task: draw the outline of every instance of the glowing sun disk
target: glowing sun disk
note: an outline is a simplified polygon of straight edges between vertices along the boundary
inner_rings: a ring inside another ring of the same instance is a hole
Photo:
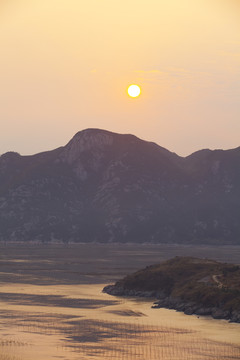
[[[129,86],[127,91],[129,96],[134,98],[139,96],[141,92],[141,90],[139,86],[134,84],[133,84]]]

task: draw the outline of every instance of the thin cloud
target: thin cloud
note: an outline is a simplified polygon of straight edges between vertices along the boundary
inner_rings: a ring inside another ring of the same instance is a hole
[[[198,69],[194,70],[191,70],[179,67],[167,67],[167,68],[160,70],[156,69],[154,70],[136,70],[135,73],[137,73],[143,77],[141,78],[149,77],[152,79],[161,77],[176,78],[183,77],[187,78],[191,77],[195,77],[199,75],[209,75],[209,73],[207,72],[199,71]]]
[[[151,74],[156,75],[165,75],[166,73],[162,71],[158,70],[136,70],[135,72],[140,74],[151,75]]]

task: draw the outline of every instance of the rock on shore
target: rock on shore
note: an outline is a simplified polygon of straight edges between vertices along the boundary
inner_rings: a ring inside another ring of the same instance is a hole
[[[211,316],[215,319],[223,319],[228,320],[232,322],[240,323],[240,312],[236,311],[231,312],[217,307],[205,307],[201,305],[191,301],[187,302],[182,301],[181,299],[168,296],[163,297],[163,295],[155,291],[143,291],[131,289],[126,289],[113,285],[107,285],[103,290],[104,293],[115,296],[139,297],[148,298],[156,298],[157,300],[152,306],[152,308],[163,308],[172,309],[183,312],[187,315]]]

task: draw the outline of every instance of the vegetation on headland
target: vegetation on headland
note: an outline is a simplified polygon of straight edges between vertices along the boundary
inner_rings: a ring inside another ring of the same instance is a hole
[[[236,322],[240,322],[240,266],[206,259],[201,259],[189,257],[176,257],[160,264],[149,266],[144,269],[127,276],[113,285],[105,286],[104,291],[112,295],[147,296],[155,297],[159,300],[155,303],[154,307],[165,307],[183,311],[187,314],[210,315],[216,318],[226,319]]]

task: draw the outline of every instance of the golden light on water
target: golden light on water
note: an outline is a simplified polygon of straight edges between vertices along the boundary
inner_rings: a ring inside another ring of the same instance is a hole
[[[35,247],[4,246],[0,244],[0,264],[6,260],[10,266],[2,267],[0,295],[0,360],[50,360],[58,358],[73,360],[79,359],[90,360],[108,359],[115,360],[157,360],[161,359],[168,360],[206,360],[219,359],[223,360],[240,359],[239,332],[239,324],[230,323],[226,321],[210,319],[206,317],[188,316],[182,313],[166,309],[156,309],[150,308],[154,300],[148,299],[135,300],[123,297],[119,299],[102,292],[103,286],[109,284],[109,278],[119,279],[126,270],[126,264],[131,264],[132,272],[160,260],[162,261],[183,252],[188,256],[199,254],[202,258],[212,254],[223,262],[226,258],[226,248],[220,247],[216,249],[209,247],[184,248],[183,246],[151,245],[144,252],[141,245],[117,245],[113,248],[107,244],[81,244],[69,245],[67,249],[64,245],[46,247],[40,244]],[[227,253],[233,261],[239,262],[239,251],[227,249]],[[16,284],[15,274],[20,269],[21,273]],[[48,270],[49,278],[44,277]],[[64,264],[58,260],[64,258]],[[28,285],[24,282],[29,278]],[[79,272],[75,273],[76,266]],[[33,250],[35,255],[32,259]]]
[[[141,93],[141,89],[138,85],[134,84],[133,84],[129,86],[127,91],[129,96],[133,98],[134,98],[138,97]]]

